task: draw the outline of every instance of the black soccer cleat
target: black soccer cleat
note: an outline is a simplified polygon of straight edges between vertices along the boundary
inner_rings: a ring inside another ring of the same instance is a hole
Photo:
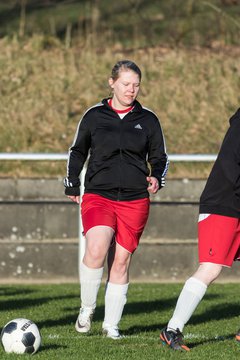
[[[183,335],[180,331],[179,329],[175,330],[167,331],[167,327],[165,327],[161,332],[160,334],[160,338],[163,344],[168,346],[174,350],[186,351],[190,351],[190,350],[183,342]]]
[[[237,341],[239,341],[240,343],[240,330],[239,328],[238,332],[235,337]]]

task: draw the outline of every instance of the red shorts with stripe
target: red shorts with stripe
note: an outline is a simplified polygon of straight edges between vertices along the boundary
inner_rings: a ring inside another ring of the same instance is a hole
[[[103,197],[99,195],[87,193],[83,195],[81,206],[82,224],[83,224],[84,234],[86,234],[88,230],[95,226],[103,225],[111,227],[115,233],[115,241],[129,252],[132,253],[136,250],[141,236],[147,221],[149,213],[149,198],[129,201],[114,201]]]
[[[198,224],[198,239],[199,261],[201,263],[208,262],[218,264],[229,267],[233,266],[232,265],[234,260],[240,260],[240,219],[231,217],[213,214],[200,214]]]

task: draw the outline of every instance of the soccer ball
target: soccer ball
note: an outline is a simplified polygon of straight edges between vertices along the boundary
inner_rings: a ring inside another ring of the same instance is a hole
[[[2,330],[1,335],[1,340],[4,350],[8,353],[12,353],[21,354],[25,353],[34,354],[39,348],[41,344],[41,336],[37,325],[30,320],[22,318],[19,318],[12,320],[6,324]]]

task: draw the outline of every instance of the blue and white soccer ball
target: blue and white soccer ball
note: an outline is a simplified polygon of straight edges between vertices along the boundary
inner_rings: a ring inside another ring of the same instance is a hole
[[[36,324],[30,320],[23,318],[19,318],[12,320],[5,325],[2,330],[1,335],[1,340],[4,350],[8,353],[24,354],[25,353],[33,354],[37,352],[41,344],[41,336],[38,328]]]

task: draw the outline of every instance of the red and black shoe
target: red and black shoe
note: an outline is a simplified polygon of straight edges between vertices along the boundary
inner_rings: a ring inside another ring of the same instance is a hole
[[[167,328],[165,328],[161,331],[160,336],[160,338],[163,344],[164,344],[168,346],[174,350],[186,351],[190,351],[190,350],[183,342],[183,335],[180,331],[179,329],[173,330],[174,329],[170,330],[167,331]]]

